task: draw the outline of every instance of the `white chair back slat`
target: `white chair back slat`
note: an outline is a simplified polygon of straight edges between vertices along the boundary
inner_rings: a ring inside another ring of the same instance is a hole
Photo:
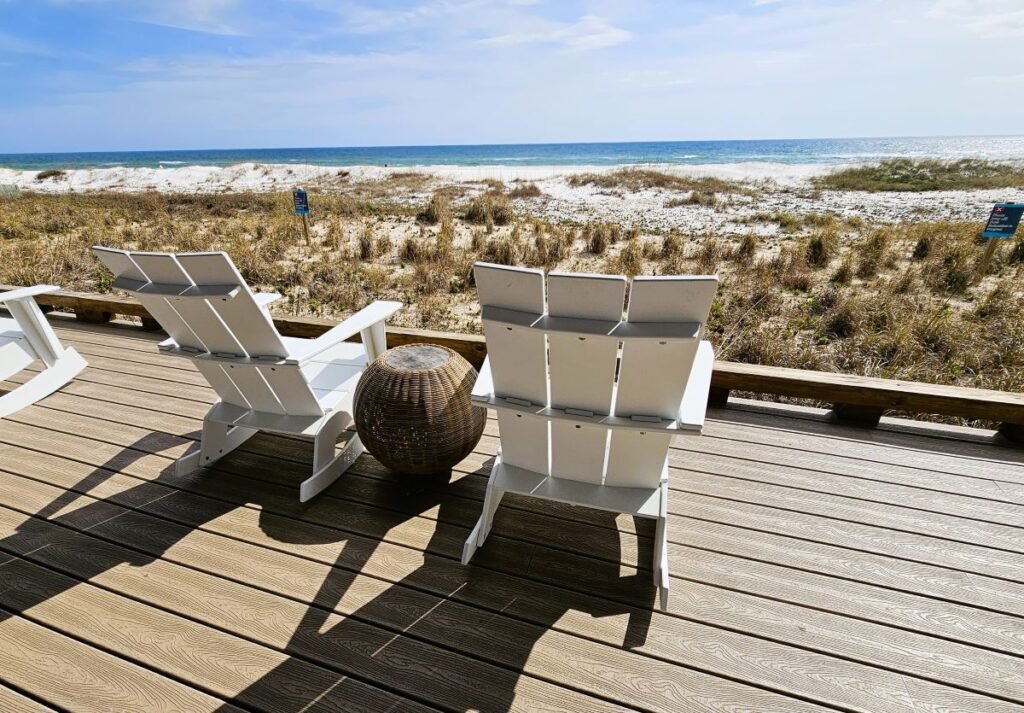
[[[175,258],[196,286],[211,286],[238,285],[242,289],[234,298],[212,297],[206,300],[222,321],[231,330],[233,338],[238,342],[245,353],[250,356],[264,356],[285,357],[288,353],[266,312],[260,309],[246,283],[225,252],[178,254]]]
[[[225,253],[204,253],[182,254],[131,252],[94,247],[94,253],[117,277],[132,282],[122,282],[126,289],[142,289],[134,293],[180,347],[201,352],[242,357],[288,357],[288,352],[268,315],[260,309],[243,278]],[[198,358],[195,362],[223,402],[245,408],[277,414],[317,416],[324,414],[319,401],[297,365],[233,364]],[[183,293],[192,288],[238,287],[235,297],[178,297],[150,292],[143,287],[148,283],[177,287]]]
[[[284,410],[287,414],[295,416],[317,416],[323,414],[323,409],[299,366],[295,365],[268,365],[252,367],[257,369],[267,384],[273,391]]]
[[[618,348],[614,340],[586,338],[573,335],[550,334],[548,338],[549,346],[551,407],[562,409],[572,409],[584,414],[611,414]],[[563,317],[617,322],[622,318],[626,279],[620,276],[589,275],[562,273],[551,273],[548,278],[548,314],[552,317]],[[601,484],[605,467],[608,433],[606,428],[585,427],[565,421],[552,421],[551,426],[551,476]]]
[[[229,354],[246,357],[246,354],[230,330],[220,319],[205,299],[166,297],[167,301],[198,339],[198,343],[191,344],[179,342],[179,346],[194,349],[204,349],[212,353]],[[132,252],[131,257],[153,283],[178,287],[184,292],[195,285],[172,254],[164,253],[148,253]],[[145,289],[139,294],[146,294]]]
[[[253,408],[221,364],[213,361],[195,360],[193,362],[206,379],[222,401],[242,408],[249,409]]]
[[[282,415],[287,413],[274,391],[268,384],[257,367],[245,364],[236,365],[228,363],[223,365],[226,373],[231,379],[254,410]]]
[[[544,334],[496,323],[484,318],[483,322],[496,396],[512,398],[542,407],[548,404],[547,346]],[[496,265],[476,264],[474,274],[481,306],[509,309],[541,317],[545,310],[545,284],[543,271],[512,268]],[[498,413],[503,459],[509,464],[547,475],[550,469],[549,425],[544,419],[528,418],[505,410]]]
[[[203,351],[207,351],[206,347],[185,322],[165,297],[158,295],[150,295],[133,292],[152,317],[156,320],[179,346],[186,346]],[[133,260],[130,253],[126,251],[100,247],[93,247],[93,253],[113,274],[117,280],[132,281],[141,285],[149,282],[149,278]],[[130,288],[125,284],[125,290]]]
[[[647,416],[677,420],[682,397],[692,369],[699,342],[660,342],[647,340],[627,341],[623,346],[614,412],[618,417]],[[718,283],[716,276],[694,277],[638,277],[633,280],[628,311],[628,322],[691,322],[706,323]],[[611,435],[605,484],[618,486],[655,487],[662,476],[663,467],[671,442],[671,435],[649,431],[617,431]]]
[[[667,419],[677,419],[682,395],[695,358],[698,342],[657,342],[644,340],[624,342],[615,410],[617,416],[655,416]],[[632,284],[627,320],[632,323],[657,322],[691,322],[706,323],[718,283],[717,277],[636,277]]]

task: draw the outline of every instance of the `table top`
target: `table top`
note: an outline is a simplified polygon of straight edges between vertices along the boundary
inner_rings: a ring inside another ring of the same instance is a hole
[[[440,368],[446,365],[451,360],[451,352],[441,347],[427,344],[414,344],[394,348],[385,353],[383,360],[388,367],[400,371],[428,371]]]

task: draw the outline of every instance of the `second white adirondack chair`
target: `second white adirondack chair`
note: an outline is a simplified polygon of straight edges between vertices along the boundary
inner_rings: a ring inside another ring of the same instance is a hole
[[[623,318],[627,281],[625,277],[552,272],[545,283],[544,271],[480,263],[474,266],[488,354],[473,392],[475,404],[498,410],[500,445],[488,482],[482,514],[465,545],[462,562],[467,563],[489,534],[497,507],[506,492],[652,518],[657,521],[653,563],[654,583],[659,588],[661,608],[667,608],[669,581],[667,546],[668,452],[673,435],[699,435],[704,422],[714,355],[710,343],[701,339],[717,287],[717,277],[636,277],[629,288],[628,317]]]
[[[365,450],[354,432],[338,455],[335,447],[341,433],[353,422],[353,392],[366,364],[386,349],[385,320],[403,306],[397,302],[375,302],[314,340],[280,337],[266,307],[281,295],[252,293],[226,252],[180,254],[136,252],[94,247],[92,252],[115,274],[114,286],[132,292],[171,337],[158,346],[166,354],[190,358],[220,398],[205,416],[200,449],[178,460],[177,471],[183,474],[212,464],[261,430],[312,438],[314,446],[313,473],[300,487],[300,501],[308,501],[336,480]],[[345,341],[359,332],[362,344]]]
[[[6,380],[38,360],[44,365],[43,370],[28,381],[0,397],[0,419],[42,399],[65,385],[87,366],[85,359],[73,348],[63,346],[33,298],[37,295],[58,292],[61,288],[50,285],[38,285],[0,293],[0,302],[11,315],[10,319],[0,317],[0,381]]]

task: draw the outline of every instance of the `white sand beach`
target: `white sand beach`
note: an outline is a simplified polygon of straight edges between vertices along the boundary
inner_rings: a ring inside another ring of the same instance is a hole
[[[1024,200],[1024,191],[1011,189],[913,192],[874,192],[818,190],[811,179],[849,165],[750,162],[726,164],[636,166],[682,176],[711,177],[743,184],[745,193],[721,193],[714,207],[669,200],[679,194],[658,189],[634,191],[601,188],[591,184],[573,185],[566,179],[576,174],[612,172],[621,166],[424,166],[402,167],[240,163],[224,167],[193,165],[152,168],[115,167],[65,170],[62,175],[39,180],[39,172],[0,168],[0,184],[40,193],[107,191],[182,193],[274,192],[301,186],[323,191],[337,190],[362,182],[381,181],[407,173],[430,176],[419,188],[392,195],[394,201],[421,202],[439,188],[458,187],[470,192],[486,190],[486,181],[535,184],[541,190],[541,197],[517,199],[529,214],[565,221],[607,220],[648,230],[678,229],[690,234],[764,232],[764,224],[743,222],[756,213],[833,214],[843,217],[857,216],[869,223],[891,223],[912,220],[983,220],[994,202]]]

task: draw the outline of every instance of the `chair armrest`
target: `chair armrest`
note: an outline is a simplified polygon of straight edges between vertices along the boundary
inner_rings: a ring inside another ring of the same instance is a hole
[[[257,304],[261,308],[266,308],[271,304],[281,299],[282,295],[279,293],[254,293],[253,296]]]
[[[706,415],[710,385],[714,361],[714,352],[710,341],[701,341],[699,345],[681,403],[679,413],[678,422],[681,427],[689,426],[698,431],[703,427]]]
[[[390,301],[375,301],[319,337],[312,340],[294,353],[288,355],[301,363],[309,360],[360,332],[384,321],[402,307],[402,303]]]
[[[37,286],[19,288],[5,292],[0,293],[0,303],[25,299],[33,298],[37,295],[59,292],[61,288],[57,286],[49,285],[35,285]]]

